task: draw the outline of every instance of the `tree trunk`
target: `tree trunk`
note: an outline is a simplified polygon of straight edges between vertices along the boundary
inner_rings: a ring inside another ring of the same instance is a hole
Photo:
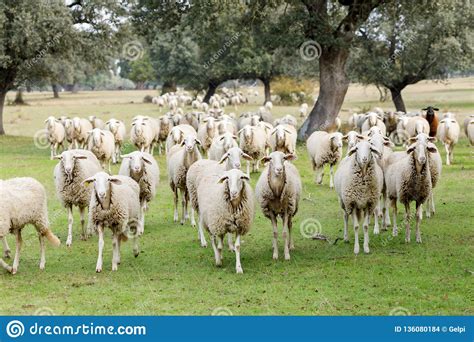
[[[320,92],[316,103],[308,117],[303,124],[298,133],[298,140],[305,140],[316,130],[321,130],[330,131],[333,127],[336,119],[342,106],[349,84],[349,80],[345,71],[345,67],[349,54],[349,49],[335,49],[334,47],[327,51],[323,51],[319,59],[320,77]]]
[[[397,112],[398,111],[402,111],[406,113],[406,108],[402,97],[401,90],[402,92],[403,88],[389,88],[389,89],[391,93],[392,100],[395,106]]]
[[[3,113],[6,96],[7,92],[2,90],[1,92],[0,90],[0,135],[5,135],[5,132],[3,124]]]
[[[58,85],[53,83],[52,86],[53,94],[54,98],[59,98],[59,87]]]
[[[19,87],[17,90],[17,92],[14,100],[14,104],[17,105],[25,105],[26,103],[23,98],[23,88]]]
[[[268,78],[264,78],[260,80],[264,83],[264,95],[265,99],[264,100],[264,104],[269,101],[271,101],[271,92],[270,79]]]
[[[172,80],[168,80],[163,83],[161,95],[162,93],[162,95],[169,92],[176,92],[177,89],[176,82]]]
[[[217,88],[220,83],[210,81],[208,85],[208,89],[202,102],[209,103],[210,98],[215,94]]]

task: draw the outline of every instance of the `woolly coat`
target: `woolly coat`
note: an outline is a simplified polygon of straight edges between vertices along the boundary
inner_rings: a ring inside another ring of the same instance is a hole
[[[198,201],[197,190],[201,180],[207,175],[212,174],[220,175],[225,169],[224,165],[219,163],[218,161],[206,159],[201,159],[192,164],[189,169],[187,173],[186,180],[186,186],[193,209],[199,212],[199,206]]]
[[[115,151],[115,140],[114,136],[111,131],[105,130],[101,131],[105,134],[101,138],[101,145],[96,145],[92,136],[89,139],[88,149],[94,154],[101,163],[105,163],[109,161],[112,157]]]
[[[201,159],[201,155],[196,145],[193,152],[187,152],[185,148],[177,145],[174,145],[170,150],[168,154],[168,177],[170,186],[173,191],[175,188],[182,189],[186,190],[186,179],[187,173],[192,164]]]
[[[277,217],[278,215],[282,217],[286,213],[292,218],[297,212],[302,190],[302,186],[299,173],[296,167],[291,163],[286,161],[284,164],[284,173],[283,177],[284,185],[280,194],[279,195],[274,193],[270,186],[269,171],[269,166],[268,164],[262,172],[256,185],[255,191],[258,204],[259,203],[263,213],[267,218],[271,218],[271,212]]]
[[[147,202],[151,201],[156,195],[156,189],[158,185],[160,176],[158,164],[152,155],[148,153],[136,151],[129,154],[130,156],[139,155],[144,155],[151,163],[150,165],[142,160],[142,165],[141,172],[137,173],[130,168],[130,158],[126,158],[122,159],[122,161],[119,172],[119,175],[127,176],[131,178],[138,183],[140,190],[140,202],[146,201]]]
[[[313,169],[318,169],[322,167],[326,164],[334,165],[341,159],[342,155],[342,147],[333,147],[331,143],[331,138],[336,134],[341,134],[339,133],[328,133],[324,131],[316,131],[308,138],[307,143],[307,148],[309,156],[312,162]]]
[[[253,127],[251,135],[249,139],[245,136],[243,130],[240,134],[240,139],[239,146],[244,152],[252,157],[254,162],[258,161],[261,158],[265,155],[265,149],[267,145],[267,136],[265,131],[259,127]]]
[[[204,225],[210,234],[214,236],[222,236],[227,233],[235,233],[241,235],[245,235],[250,229],[252,225],[255,213],[254,204],[254,195],[251,186],[244,180],[242,191],[240,196],[241,200],[237,207],[232,206],[230,199],[226,182],[222,183],[217,183],[222,175],[216,174],[212,174],[203,178],[200,183],[197,190],[199,206],[199,213]]]
[[[85,150],[76,149],[69,152],[87,156],[87,159],[76,159],[71,179],[68,179],[62,166],[62,160],[55,166],[54,173],[54,179],[57,196],[64,207],[75,206],[82,208],[88,207],[91,196],[91,191],[90,187],[84,187],[82,183],[84,180],[103,170],[98,160],[92,152]]]

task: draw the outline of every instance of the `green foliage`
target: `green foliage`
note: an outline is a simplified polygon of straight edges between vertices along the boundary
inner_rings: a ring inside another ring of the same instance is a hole
[[[145,82],[150,81],[156,79],[153,67],[151,63],[149,55],[145,54],[143,57],[136,60],[130,62],[130,71],[128,75],[128,78],[136,83],[138,88],[142,88]]]
[[[272,82],[272,86],[273,94],[280,96],[280,104],[289,104],[298,103],[300,104],[305,102],[311,104],[313,101],[312,96],[314,92],[314,82],[310,80],[298,80],[293,78],[285,77],[280,77]]]

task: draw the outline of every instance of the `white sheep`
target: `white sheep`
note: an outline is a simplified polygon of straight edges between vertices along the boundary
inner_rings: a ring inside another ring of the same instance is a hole
[[[397,200],[401,202],[405,208],[405,218],[406,232],[405,241],[410,243],[410,202],[416,201],[416,240],[419,244],[422,242],[420,230],[420,225],[422,217],[422,205],[428,198],[432,191],[432,187],[431,170],[430,172],[428,153],[434,153],[437,151],[434,147],[422,140],[417,140],[415,143],[409,146],[406,152],[408,156],[397,161],[389,165],[384,176],[386,185],[387,196],[391,203],[393,210],[393,236],[398,235],[398,229],[396,220],[397,212]]]
[[[54,155],[56,155],[60,146],[64,151],[64,142],[66,134],[65,128],[61,122],[61,121],[51,116],[45,120],[47,136],[50,144],[51,152],[51,160],[53,159]]]
[[[466,136],[468,137],[469,143],[470,141],[471,146],[474,146],[474,118],[471,118],[466,126]]]
[[[105,169],[107,164],[109,173],[111,173],[111,159],[115,164],[115,141],[114,136],[111,131],[94,128],[90,133],[88,141],[88,148],[97,158],[100,162],[103,169]]]
[[[174,196],[174,222],[178,222],[179,218],[178,211],[178,190],[180,190],[182,202],[182,213],[181,224],[183,225],[188,218],[188,207],[189,197],[186,186],[186,178],[187,172],[193,163],[202,158],[198,148],[201,143],[196,137],[195,135],[186,135],[180,145],[174,145],[169,151],[167,155],[167,163],[169,184]]]
[[[141,235],[144,233],[145,217],[145,212],[148,208],[148,204],[156,195],[156,191],[159,181],[159,168],[157,163],[151,154],[144,152],[136,151],[122,156],[122,161],[119,172],[119,175],[127,176],[130,177],[139,184],[140,189],[139,200],[140,198],[141,218],[141,223],[138,229],[138,234]]]
[[[346,142],[347,142],[347,147],[346,156],[347,156],[352,148],[353,147],[360,141],[364,140],[366,138],[365,137],[356,131],[350,131],[345,135],[343,137],[343,141]]]
[[[215,256],[215,261],[217,266],[222,266],[222,261],[223,239],[225,234],[235,234],[236,273],[243,273],[240,258],[241,236],[245,235],[250,229],[252,225],[254,217],[254,195],[251,187],[249,183],[249,176],[239,170],[233,169],[220,174],[211,174],[202,179],[197,190],[200,215],[200,225],[208,230],[211,237],[211,241]]]
[[[414,137],[421,133],[429,134],[430,130],[430,126],[427,120],[424,118],[420,116],[414,116],[412,117],[408,117],[408,119],[405,124],[405,130],[407,134],[408,137]]]
[[[104,123],[102,119],[98,118],[95,116],[89,116],[88,119],[91,124],[93,128],[97,128],[102,129],[104,128]]]
[[[463,122],[463,126],[466,137],[470,138],[468,128],[469,130],[471,120],[474,120],[474,114],[466,117]],[[472,146],[472,143],[471,144]]]
[[[197,133],[197,138],[201,141],[202,145],[203,152],[207,152],[211,145],[214,138],[217,134],[217,128],[216,121],[213,117],[209,117],[204,119],[203,119],[202,123],[199,124],[199,127]]]
[[[62,121],[63,125],[65,129],[65,139],[67,140],[68,144],[68,149],[71,149],[75,147],[73,145],[74,141],[74,130],[73,123],[72,119],[68,118],[64,118]]]
[[[348,221],[349,215],[352,215],[355,235],[354,254],[359,254],[359,240],[358,236],[359,222],[363,219],[364,241],[364,253],[370,253],[368,228],[370,217],[374,210],[380,198],[383,184],[383,172],[374,158],[380,158],[380,152],[368,142],[363,140],[351,149],[348,155],[341,161],[335,174],[334,181],[336,191],[338,195],[340,205],[344,214],[344,241],[348,241]]]
[[[271,101],[266,101],[264,105],[265,109],[269,112],[271,112],[272,108],[273,110],[273,105]]]
[[[162,154],[163,144],[166,140],[170,132],[174,125],[173,121],[171,119],[168,115],[162,115],[158,120],[160,128],[159,129],[159,135],[158,144],[159,154]]]
[[[301,179],[297,168],[289,162],[295,159],[294,154],[287,154],[277,151],[263,158],[262,161],[269,164],[262,172],[256,185],[256,197],[264,215],[271,220],[273,231],[273,260],[278,259],[278,230],[277,219],[279,215],[282,219],[283,223],[284,254],[285,260],[290,260],[290,250],[294,249],[294,243],[291,234],[293,218],[297,212],[302,189]]]
[[[122,241],[127,241],[129,235],[133,235],[134,245],[133,250],[135,258],[139,255],[138,238],[138,231],[141,219],[139,196],[139,187],[137,183],[129,177],[123,176],[111,176],[104,172],[100,172],[82,182],[86,186],[93,183],[93,188],[89,208],[89,220],[99,236],[98,243],[98,257],[96,267],[96,272],[101,273],[103,265],[104,229],[108,226],[112,231],[113,250],[112,267],[112,271],[116,271],[121,260],[120,253],[120,246]]]
[[[250,156],[245,153],[238,147],[233,147],[226,152],[220,161],[216,161],[208,159],[202,159],[197,161],[191,165],[187,173],[186,180],[186,185],[192,207],[191,216],[191,225],[195,227],[194,211],[199,212],[199,208],[197,198],[197,188],[202,178],[212,172],[222,172],[233,169],[241,169],[241,157],[247,160],[253,160]],[[203,233],[203,227],[199,224],[198,237],[201,242],[202,247],[208,246]],[[233,250],[234,249],[231,237],[229,235],[229,249]]]
[[[362,125],[361,129],[361,133],[363,133],[367,132],[370,128],[374,126],[378,126],[381,130],[384,135],[386,135],[386,128],[382,118],[380,115],[374,112],[370,112],[365,115],[365,120]]]
[[[122,146],[125,139],[126,133],[126,128],[124,123],[120,120],[119,120],[112,118],[105,123],[105,129],[109,131],[113,134],[114,138],[114,143],[115,147],[114,152],[114,163],[118,162],[120,155]]]
[[[86,119],[80,118],[75,116],[72,120],[73,132],[74,130],[73,137],[73,144],[76,149],[82,148],[82,149],[87,147],[88,132],[93,129],[92,124]]]
[[[193,127],[192,126],[183,124],[183,125],[174,126],[171,130],[167,138],[166,139],[165,147],[166,151],[167,154],[173,146],[181,144],[185,136],[190,135],[198,136],[197,135],[197,134]]]
[[[74,150],[65,151],[60,155],[54,157],[61,161],[55,166],[54,173],[54,179],[57,196],[62,204],[68,210],[68,235],[66,244],[69,248],[72,244],[73,210],[73,206],[77,206],[80,212],[82,232],[81,239],[86,240],[88,235],[86,231],[84,213],[89,204],[91,193],[90,189],[84,189],[82,182],[87,178],[92,176],[98,172],[102,171],[99,161],[91,151],[72,149]]]
[[[460,130],[460,127],[458,123],[455,119],[445,118],[439,122],[437,133],[437,138],[444,144],[446,152],[446,165],[450,165],[453,161],[453,152],[455,144],[458,142]]]
[[[359,133],[361,133],[362,126],[365,120],[365,115],[363,114],[354,113],[349,117],[348,122],[348,124],[350,129],[355,131]]]
[[[0,238],[3,242],[4,248],[4,256],[9,258],[10,252],[6,239],[6,237],[9,232],[15,235],[16,239],[16,249],[13,266],[10,266],[0,257],[0,265],[10,273],[16,274],[18,270],[21,249],[23,242],[21,233],[25,225],[30,224],[34,225],[38,233],[40,245],[40,258],[39,269],[44,270],[46,261],[44,237],[55,246],[59,246],[61,241],[53,234],[49,228],[46,191],[42,184],[32,178],[14,178],[7,180],[0,180]]]
[[[297,126],[297,120],[294,116],[290,115],[285,115],[274,123],[274,126],[276,126],[280,124],[284,124],[293,126],[295,129]]]
[[[333,179],[333,171],[334,165],[338,163],[342,156],[343,134],[338,132],[332,133],[328,133],[324,131],[314,131],[306,142],[308,154],[311,160],[312,166],[315,173],[315,182],[318,184],[322,184],[324,173],[324,164],[330,164],[330,188],[334,188]]]
[[[238,145],[236,141],[238,137],[228,132],[226,133],[215,137],[208,151],[208,158],[212,160],[220,160],[225,153],[232,147],[237,147]]]
[[[280,151],[284,153],[291,154],[295,153],[296,147],[297,134],[296,130],[293,126],[289,125],[282,124],[275,127],[271,133],[270,142],[270,146],[273,151]]]
[[[308,112],[308,104],[306,103],[304,103],[300,105],[299,110],[299,116],[302,118],[306,117]]]
[[[253,126],[247,125],[239,131],[240,137],[239,135],[240,140],[239,145],[243,152],[252,157],[252,161],[247,161],[247,174],[251,175],[250,174],[250,163],[252,163],[252,172],[259,171],[259,163],[261,158],[265,155],[267,143],[267,136],[265,131],[257,126]]]
[[[143,152],[150,152],[155,138],[155,132],[153,126],[150,121],[148,117],[137,116],[133,119],[130,134],[130,139],[133,144],[137,147],[137,149]]]

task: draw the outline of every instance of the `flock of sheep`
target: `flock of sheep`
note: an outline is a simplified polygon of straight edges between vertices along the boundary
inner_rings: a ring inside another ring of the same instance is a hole
[[[155,197],[159,179],[159,167],[153,155],[155,147],[166,157],[169,184],[174,198],[174,221],[198,227],[198,238],[202,247],[207,247],[206,230],[209,234],[217,266],[221,265],[225,235],[229,249],[235,252],[237,273],[244,272],[240,261],[241,239],[252,227],[256,202],[272,225],[273,259],[278,259],[278,217],[282,222],[282,237],[284,241],[284,259],[289,260],[294,244],[292,238],[292,221],[297,212],[303,185],[298,170],[291,162],[296,158],[297,119],[290,114],[273,121],[272,103],[268,102],[256,112],[225,114],[224,106],[246,103],[246,98],[240,93],[227,90],[210,98],[209,105],[200,99],[177,93],[153,98],[153,104],[169,108],[169,112],[159,117],[137,116],[132,120],[128,138],[138,151],[122,156],[121,150],[126,139],[126,126],[121,120],[111,119],[105,122],[94,116],[87,118],[49,117],[45,122],[51,147],[51,159],[59,160],[53,171],[57,196],[68,213],[68,233],[66,245],[72,245],[73,207],[79,208],[81,223],[81,239],[86,239],[95,232],[99,235],[96,271],[101,273],[103,266],[104,228],[112,229],[113,249],[112,270],[116,270],[120,262],[120,243],[132,238],[134,256],[140,254],[138,240],[144,232],[146,212],[150,201]],[[364,228],[364,253],[369,253],[369,238],[368,227],[373,215],[375,235],[392,223],[394,237],[398,232],[396,219],[398,202],[405,206],[405,241],[410,242],[410,202],[416,203],[416,241],[421,243],[420,223],[422,216],[421,205],[425,204],[427,218],[434,213],[433,191],[441,174],[441,157],[434,143],[437,138],[446,146],[448,166],[453,160],[453,147],[458,142],[460,128],[453,114],[447,113],[438,118],[434,107],[426,107],[423,114],[385,112],[379,109],[363,114],[352,114],[348,123],[351,130],[345,135],[339,132],[340,120],[336,119],[334,132],[316,131],[308,138],[306,146],[315,174],[315,183],[322,184],[324,164],[330,165],[330,187],[335,188],[344,217],[344,240],[348,242],[348,219],[352,217],[355,236],[354,253],[359,254],[359,224]],[[16,236],[16,251],[12,267],[0,258],[1,265],[14,275],[17,271],[22,243],[21,230],[25,224],[33,224],[39,233],[41,252],[40,269],[45,267],[44,237],[54,245],[59,245],[59,240],[49,229],[45,189],[41,184],[32,178],[0,179],[0,238],[3,242],[4,258],[10,257],[10,250],[5,237],[9,231]],[[474,117],[470,116],[464,123],[469,142],[474,145]],[[394,132],[403,139],[407,149],[402,152],[392,151]],[[249,182],[251,172],[258,172],[263,167],[254,191]],[[111,175],[110,163],[121,163],[118,175]],[[307,106],[302,105],[299,110],[301,116],[307,115]],[[186,113],[182,108],[190,104],[194,110]],[[344,142],[348,147],[344,157],[342,149]],[[394,213],[390,223],[389,207]],[[244,159],[246,163],[246,172],[242,171]],[[181,215],[178,207],[181,198]],[[88,208],[88,223],[85,217]]]

